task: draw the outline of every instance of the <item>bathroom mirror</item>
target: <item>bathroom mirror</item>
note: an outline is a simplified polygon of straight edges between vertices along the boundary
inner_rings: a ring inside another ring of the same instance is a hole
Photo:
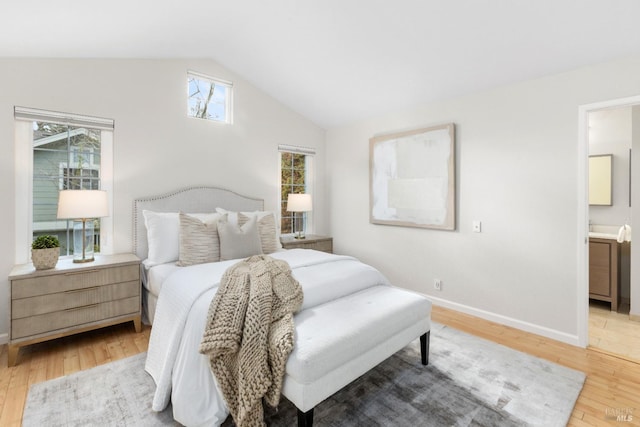
[[[608,154],[606,155],[599,155],[589,156],[589,205],[612,206],[612,163],[613,155]]]

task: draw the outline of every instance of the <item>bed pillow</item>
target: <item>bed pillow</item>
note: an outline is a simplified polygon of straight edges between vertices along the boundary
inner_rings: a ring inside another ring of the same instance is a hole
[[[219,207],[216,207],[216,211],[217,213],[222,215],[226,214],[228,219],[229,223],[237,225],[238,221],[238,212],[232,211],[227,210]]]
[[[147,232],[148,252],[147,258],[144,263],[148,267],[159,264],[178,261],[179,257],[180,243],[179,239],[180,227],[178,212],[156,212],[147,210],[143,210],[143,215]],[[199,213],[197,214],[188,214],[204,221],[219,214],[213,213]]]
[[[274,252],[282,248],[280,240],[280,231],[277,217],[273,211],[264,211],[238,212],[230,211],[217,207],[216,211],[221,214],[228,214],[230,222],[242,225],[239,215],[240,213],[246,217],[251,217],[256,216],[258,221],[258,227],[263,247],[263,252],[265,254]],[[263,218],[272,216],[273,220],[273,229],[270,224],[270,219],[260,222]]]
[[[162,213],[145,210],[143,210],[143,214],[147,231],[148,253],[146,264],[150,266],[153,265],[177,261],[179,256],[179,221],[177,212],[167,213]]]
[[[227,215],[223,215],[218,222],[218,233],[220,241],[220,261],[250,257],[254,255],[262,254],[261,243],[258,231],[257,222],[257,217],[250,218],[245,224],[241,226],[230,222]]]
[[[258,232],[260,237],[262,252],[265,254],[269,254],[275,252],[280,248],[277,243],[277,236],[275,216],[273,213],[269,212],[268,214],[261,217],[258,215],[254,215],[258,224]],[[253,217],[240,212],[238,214],[238,224],[240,227]]]
[[[218,262],[220,259],[220,245],[217,228],[217,223],[221,215],[217,214],[209,215],[203,220],[199,219],[196,215],[190,215],[180,212],[179,215],[179,258],[177,264],[179,266],[186,266],[211,262]]]

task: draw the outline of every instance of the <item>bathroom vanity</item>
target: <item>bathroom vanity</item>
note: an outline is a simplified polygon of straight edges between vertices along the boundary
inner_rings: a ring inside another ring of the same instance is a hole
[[[608,238],[599,238],[589,237],[589,298],[592,299],[610,302],[612,311],[617,311],[620,300],[620,262],[621,244],[614,239]]]

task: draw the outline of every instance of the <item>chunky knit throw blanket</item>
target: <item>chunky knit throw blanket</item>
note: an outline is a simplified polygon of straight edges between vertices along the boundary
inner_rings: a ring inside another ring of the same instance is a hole
[[[219,288],[209,308],[207,323],[199,351],[209,356],[211,367],[233,418],[237,426],[264,426],[262,399],[274,408],[279,402],[286,362],[294,343],[293,314],[301,308],[303,297],[302,290],[298,282],[292,277],[290,267],[286,262],[263,255],[251,257],[230,267],[223,275]]]

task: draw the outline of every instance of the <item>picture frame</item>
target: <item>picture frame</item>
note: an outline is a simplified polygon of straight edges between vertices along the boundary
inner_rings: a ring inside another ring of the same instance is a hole
[[[456,230],[456,163],[455,124],[449,123],[441,125],[373,137],[370,140],[370,223],[375,224],[447,230]]]

